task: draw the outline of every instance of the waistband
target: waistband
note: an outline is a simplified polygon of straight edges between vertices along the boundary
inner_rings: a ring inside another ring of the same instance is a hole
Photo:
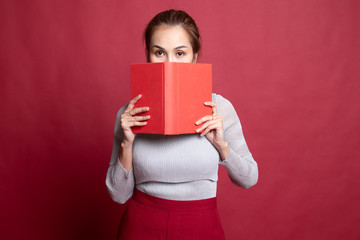
[[[146,206],[155,208],[168,211],[180,211],[184,212],[189,211],[193,212],[200,211],[216,209],[217,207],[217,202],[216,197],[207,199],[199,200],[181,201],[175,200],[171,200],[155,197],[147,194],[135,188],[132,198],[135,201]]]

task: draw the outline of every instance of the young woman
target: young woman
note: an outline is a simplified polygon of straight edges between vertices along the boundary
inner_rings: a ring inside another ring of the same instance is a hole
[[[131,127],[145,125],[151,116],[138,116],[139,113],[147,112],[149,108],[145,107],[134,108],[134,104],[140,99],[141,95],[137,96],[119,110],[116,120],[113,141],[113,148],[110,165],[107,173],[106,184],[109,192],[114,201],[121,203],[129,202],[121,222],[119,235],[119,239],[199,239],[214,240],[224,239],[224,234],[220,221],[216,204],[216,196],[218,165],[223,165],[228,172],[230,178],[233,183],[246,189],[256,184],[258,177],[257,165],[249,151],[242,132],[242,128],[238,117],[231,103],[220,95],[212,94],[212,102],[203,103],[212,108],[212,115],[204,116],[196,122],[198,126],[197,133],[180,135],[133,134]],[[196,63],[200,48],[200,38],[198,29],[193,19],[184,11],[169,10],[157,14],[147,26],[144,37],[148,62],[183,62]]]

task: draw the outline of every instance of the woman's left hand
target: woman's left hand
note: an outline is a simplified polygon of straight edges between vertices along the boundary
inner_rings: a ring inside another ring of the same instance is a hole
[[[217,107],[216,103],[210,102],[205,102],[204,105],[212,107],[212,115],[208,115],[201,118],[197,121],[194,123],[197,125],[203,124],[201,127],[196,130],[197,134],[201,132],[200,136],[205,136],[215,147],[219,152],[221,156],[222,160],[224,160],[227,156],[230,151],[229,147],[227,143],[224,138],[223,122],[222,117],[217,114]]]

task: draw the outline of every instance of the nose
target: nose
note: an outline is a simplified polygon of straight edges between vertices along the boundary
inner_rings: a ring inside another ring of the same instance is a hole
[[[167,55],[167,57],[166,61],[169,62],[175,62],[174,56],[170,55]]]

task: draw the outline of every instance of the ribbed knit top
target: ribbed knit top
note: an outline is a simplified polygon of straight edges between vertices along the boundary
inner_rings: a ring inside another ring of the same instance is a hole
[[[219,163],[225,167],[233,183],[244,188],[249,188],[257,182],[258,176],[257,166],[246,144],[239,119],[231,103],[220,95],[213,94],[212,101],[217,104],[218,114],[222,116],[225,138],[230,148],[230,152],[225,160],[221,161],[217,150],[206,138],[196,134],[169,135],[137,134],[133,144],[133,168],[127,173],[118,159],[122,137],[120,118],[127,106],[123,106],[118,112],[115,125],[113,143],[113,150],[106,180],[107,189],[115,202],[124,203],[131,197],[135,187],[141,191],[156,197],[175,200],[197,200],[215,197],[218,177],[218,167]]]

